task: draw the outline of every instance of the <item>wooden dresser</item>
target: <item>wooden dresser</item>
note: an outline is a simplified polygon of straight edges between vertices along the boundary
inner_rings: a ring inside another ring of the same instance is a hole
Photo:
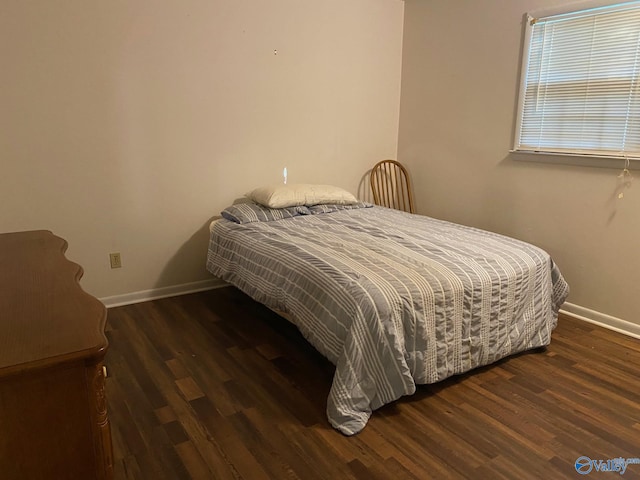
[[[103,304],[82,290],[79,284],[82,268],[64,258],[67,242],[47,231],[0,234],[0,476],[1,480],[62,479],[84,480],[112,478],[113,460],[110,430],[106,411],[104,358],[108,344],[105,336],[106,310]]]

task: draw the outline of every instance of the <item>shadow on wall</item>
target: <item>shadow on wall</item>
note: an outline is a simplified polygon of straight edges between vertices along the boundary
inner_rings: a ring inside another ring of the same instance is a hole
[[[214,278],[206,269],[206,262],[209,238],[209,225],[216,217],[211,217],[180,247],[167,263],[158,278],[155,287],[159,288],[185,284],[197,282],[205,280],[213,280]]]
[[[370,179],[371,169],[368,169],[365,173],[361,178],[359,182],[357,191],[355,196],[360,200],[366,202],[373,203],[373,195],[371,189]]]
[[[206,262],[209,238],[209,226],[215,217],[211,217],[179,248],[166,264],[153,287],[160,288],[216,279],[206,269]],[[359,180],[356,196],[361,201],[373,203],[373,197],[370,185],[370,175],[371,171],[369,168]],[[247,198],[243,197],[235,200],[232,204],[247,202]]]
[[[210,235],[209,228],[210,224],[217,216],[208,219],[175,253],[167,262],[155,283],[154,288],[164,288],[211,280],[216,280],[206,269],[206,260]],[[370,182],[371,169],[368,169],[359,180],[356,195],[359,200],[366,202],[373,203],[373,195]],[[249,201],[245,196],[234,200],[232,204],[243,203]]]

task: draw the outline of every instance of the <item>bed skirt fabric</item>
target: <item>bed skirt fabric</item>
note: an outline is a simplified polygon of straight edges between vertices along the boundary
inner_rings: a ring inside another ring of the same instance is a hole
[[[362,431],[374,409],[415,392],[416,384],[429,384],[486,365],[512,354],[548,345],[557,322],[558,310],[568,295],[569,287],[548,254],[533,245],[501,235],[426,217],[378,207],[323,212],[270,221],[239,224],[223,219],[212,225],[207,264],[208,270],[270,308],[285,312],[311,344],[337,366],[327,404],[327,416],[332,426],[348,436]]]

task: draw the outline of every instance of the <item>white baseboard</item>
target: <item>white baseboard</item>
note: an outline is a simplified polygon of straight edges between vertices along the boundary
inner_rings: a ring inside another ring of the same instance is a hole
[[[108,308],[138,303],[146,301],[204,291],[227,286],[228,284],[217,278],[213,279],[190,283],[159,288],[119,295],[100,298],[100,301]]]
[[[640,339],[640,325],[605,314],[583,307],[569,303],[564,303],[563,307],[560,312],[570,316],[629,336]]]

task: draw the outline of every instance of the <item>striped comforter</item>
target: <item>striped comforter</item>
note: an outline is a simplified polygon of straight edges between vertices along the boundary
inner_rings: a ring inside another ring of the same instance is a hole
[[[337,366],[327,404],[327,416],[332,426],[348,436],[364,429],[373,409],[415,392],[416,384],[434,383],[518,352],[548,345],[557,321],[558,310],[568,294],[568,286],[546,252],[527,243],[493,233],[380,207],[372,207],[296,216],[282,219],[239,224],[223,219],[212,226],[207,263],[208,270],[272,309],[286,312],[311,344]]]

